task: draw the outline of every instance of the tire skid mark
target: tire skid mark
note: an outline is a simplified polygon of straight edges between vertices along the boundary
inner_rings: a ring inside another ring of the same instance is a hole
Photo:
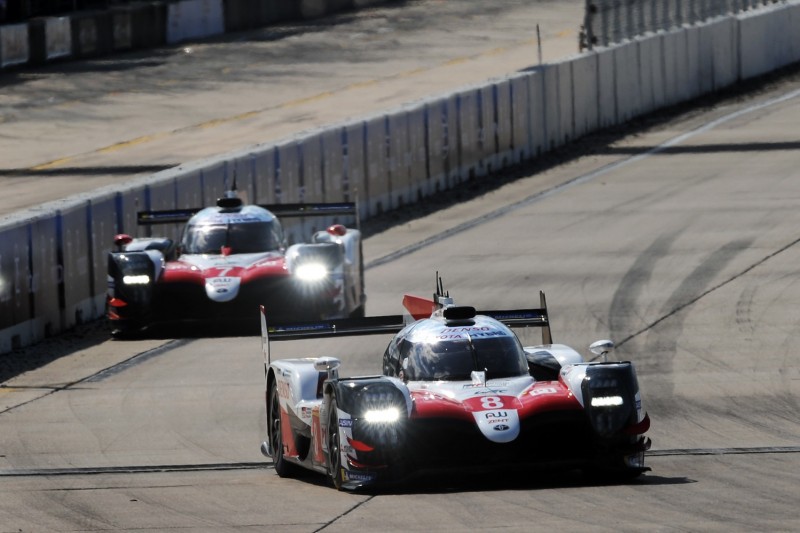
[[[682,231],[682,230],[669,235],[664,235],[655,240],[646,250],[639,255],[634,263],[623,276],[613,296],[609,312],[609,334],[612,339],[620,338],[635,328],[634,321],[637,325],[642,322],[639,317],[632,315],[637,308],[636,302],[650,279],[656,264],[661,258],[667,255],[672,244]],[[624,344],[620,342],[618,346]]]

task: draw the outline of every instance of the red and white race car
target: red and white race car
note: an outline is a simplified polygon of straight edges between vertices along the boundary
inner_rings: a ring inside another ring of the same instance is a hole
[[[337,223],[315,233],[309,243],[288,245],[279,217],[327,217],[332,220],[341,217],[357,218],[356,207],[353,203],[254,205],[247,205],[231,191],[214,206],[206,208],[139,212],[138,223],[147,225],[186,222],[179,242],[164,238],[135,238],[122,234],[114,238],[119,250],[109,255],[108,268],[107,316],[113,335],[124,336],[158,322],[213,319],[250,322],[257,328],[257,310],[261,304],[275,317],[283,321],[311,320],[364,315],[365,299],[360,231]]]
[[[325,474],[337,489],[350,489],[405,480],[417,474],[446,470],[491,472],[524,467],[578,469],[617,480],[633,478],[650,469],[644,466],[644,454],[651,442],[644,434],[651,423],[642,405],[634,367],[630,362],[587,361],[569,346],[552,343],[544,294],[539,308],[477,312],[474,308],[457,306],[442,292],[440,280],[433,301],[408,296],[403,300],[410,314],[287,325],[267,324],[268,315],[262,307],[262,348],[265,354],[267,435],[261,452],[272,458],[279,477],[294,476],[299,466]],[[372,334],[395,334],[383,353],[383,376],[339,378],[340,359],[329,357],[270,360],[271,341]],[[524,346],[511,328],[541,328],[542,345]],[[589,347],[595,358],[606,358],[614,343],[603,339]]]

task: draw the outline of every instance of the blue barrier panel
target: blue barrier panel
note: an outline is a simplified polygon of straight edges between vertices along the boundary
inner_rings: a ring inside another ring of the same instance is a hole
[[[234,183],[239,196],[247,203],[255,203],[255,174],[256,170],[254,165],[255,155],[252,151],[231,154],[227,162],[228,166],[229,180],[233,185]]]
[[[444,151],[446,161],[447,177],[445,188],[451,188],[456,186],[461,181],[462,169],[459,147],[459,124],[458,95],[453,94],[445,97],[442,117],[444,129],[443,133]]]
[[[175,209],[204,207],[211,204],[212,199],[206,199],[203,193],[204,187],[204,171],[192,169],[185,172],[180,173],[174,178],[175,188]]]
[[[178,206],[178,199],[177,180],[174,172],[170,171],[160,173],[162,179],[157,179],[149,180],[145,186],[145,210],[168,210],[175,209],[179,207],[188,207],[188,204],[183,206]],[[174,224],[160,224],[154,227],[146,227],[146,235],[164,237],[177,240],[184,226],[183,222]],[[202,187],[208,188],[207,180]],[[200,174],[205,176],[205,171]]]

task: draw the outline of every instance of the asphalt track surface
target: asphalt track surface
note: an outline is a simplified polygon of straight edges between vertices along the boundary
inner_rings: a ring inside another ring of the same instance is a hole
[[[796,125],[800,119],[800,79],[796,76],[749,97],[734,98],[657,123],[608,144],[595,143],[591,154],[536,172],[487,193],[374,234],[365,242],[369,314],[397,313],[401,292],[428,295],[437,269],[457,301],[483,307],[529,306],[540,288],[547,292],[555,340],[581,349],[599,338],[614,338],[620,346],[615,356],[635,362],[645,403],[653,421],[650,472],[630,485],[593,485],[577,475],[531,477],[506,475],[430,480],[391,494],[338,494],[315,475],[296,480],[279,479],[257,450],[264,430],[262,364],[258,337],[205,337],[122,342],[89,340],[47,365],[4,382],[0,396],[0,531],[190,530],[195,531],[531,531],[797,531],[800,527],[797,509],[800,480],[800,363],[798,354],[800,294],[796,267],[800,262]],[[285,344],[286,354],[316,352],[341,354],[345,376],[379,372],[382,339],[367,347],[361,339],[345,346]]]

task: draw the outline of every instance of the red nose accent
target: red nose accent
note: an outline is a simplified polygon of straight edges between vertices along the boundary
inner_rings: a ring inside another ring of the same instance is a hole
[[[640,435],[648,431],[650,427],[651,422],[648,414],[646,413],[644,418],[642,421],[627,428],[624,429],[625,433],[633,435]]]
[[[232,248],[228,246],[222,246],[221,249],[221,254],[224,256],[229,256],[232,252]]]
[[[333,235],[339,236],[343,236],[346,234],[347,230],[345,226],[340,224],[334,224],[327,228],[327,232]]]
[[[374,450],[374,448],[360,441],[351,438],[347,438],[348,442],[350,446],[354,449],[358,451],[365,452],[369,452]]]

